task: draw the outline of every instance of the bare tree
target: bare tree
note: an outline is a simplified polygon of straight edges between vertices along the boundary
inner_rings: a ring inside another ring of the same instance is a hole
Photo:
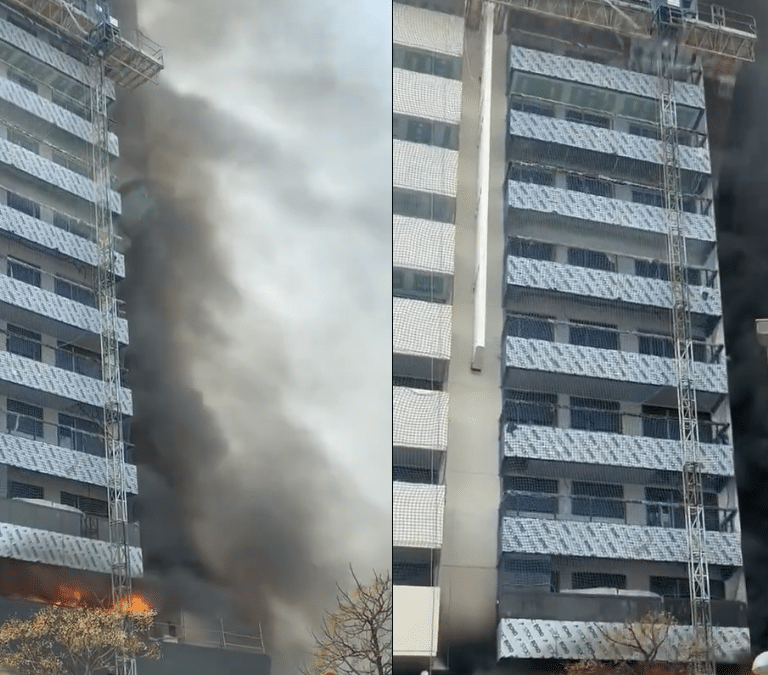
[[[159,646],[150,640],[149,635],[155,613],[151,611],[130,615],[130,623],[126,623],[126,614],[118,609],[80,605],[71,606],[46,606],[26,621],[16,618],[6,621],[0,628],[0,665],[11,668],[19,675],[94,675],[101,672],[108,672],[112,667],[118,650],[134,657],[160,658]]]
[[[352,570],[355,588],[351,594],[339,588],[338,608],[325,617],[319,637],[313,634],[316,644],[312,667],[300,669],[303,675],[324,675],[329,672],[339,675],[392,675],[392,646],[393,616],[392,583],[389,573],[381,574],[374,572],[374,580],[369,586],[362,585]]]
[[[683,656],[680,663],[669,663],[659,658],[660,652],[668,638],[670,631],[678,622],[669,612],[650,612],[638,621],[625,623],[609,629],[598,629],[606,640],[615,648],[615,660],[609,661],[590,660],[571,663],[565,666],[566,675],[683,675],[689,671],[684,662],[688,659]],[[692,644],[689,655],[694,653],[696,647]]]

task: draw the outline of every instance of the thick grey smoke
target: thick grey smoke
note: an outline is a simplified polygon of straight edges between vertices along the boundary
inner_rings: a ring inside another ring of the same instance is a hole
[[[751,634],[754,647],[759,650],[768,649],[768,491],[768,368],[765,351],[757,344],[755,319],[768,317],[768,229],[768,165],[765,161],[768,151],[768,123],[764,112],[768,107],[768,42],[764,37],[768,28],[768,13],[764,4],[731,0],[727,7],[756,16],[759,36],[756,61],[742,71],[734,96],[729,145],[721,175],[717,207],[719,257],[727,349],[729,356],[729,381],[737,474]]]
[[[333,604],[336,582],[346,583],[350,562],[362,573],[389,565],[391,546],[390,517],[328,453],[328,440],[316,421],[356,413],[322,391],[302,415],[302,398],[313,399],[287,322],[256,289],[245,289],[235,276],[230,237],[239,233],[231,202],[235,198],[222,187],[221,171],[244,178],[248,197],[263,196],[263,212],[251,211],[243,244],[254,266],[269,265],[281,242],[260,233],[283,227],[288,247],[297,229],[275,220],[274,202],[283,204],[283,216],[315,228],[361,228],[374,240],[385,240],[389,187],[374,188],[364,197],[341,182],[333,198],[317,183],[306,158],[274,134],[260,132],[198,96],[152,85],[122,100],[116,114],[121,130],[122,177],[148,180],[156,206],[151,217],[138,223],[125,222],[128,276],[121,291],[127,300],[131,341],[128,356],[134,401],[132,440],[141,470],[140,512],[146,569],[159,583],[166,605],[210,615],[237,615],[248,624],[261,623],[276,673],[292,671],[308,646],[309,630]],[[314,79],[310,68],[297,80],[275,78],[276,62],[269,78],[257,72],[261,90],[274,92],[263,106],[283,104],[287,116],[313,118],[318,134],[337,134],[342,126],[353,143],[364,143],[379,102],[370,90],[345,88],[319,50]],[[289,28],[275,9],[259,11],[259,20],[272,21],[271,29],[253,18],[252,2],[205,7],[180,1],[151,4],[159,26],[167,9],[174,28],[158,38],[192,44],[180,57],[205,59],[208,67],[237,31],[252,27],[266,40]],[[315,335],[306,336],[317,354],[337,355],[333,329],[319,324]],[[389,438],[363,438],[355,450],[375,465]],[[278,290],[300,307],[301,285]],[[389,426],[387,408],[381,408],[384,421],[370,420],[371,434]],[[333,370],[351,367],[342,361],[325,365],[333,386]],[[371,278],[356,287],[371,302]],[[178,55],[169,44],[166,56],[169,72]],[[130,24],[130,2],[117,13]],[[339,289],[329,285],[328,311],[335,312],[332,293]],[[345,355],[353,361],[366,357],[363,350]],[[360,386],[339,377],[338,387]],[[339,172],[329,159],[329,179]],[[388,378],[383,378],[382,391],[389,392]],[[385,303],[386,275],[380,291]],[[339,271],[329,270],[329,284]],[[386,334],[385,325],[370,328]]]

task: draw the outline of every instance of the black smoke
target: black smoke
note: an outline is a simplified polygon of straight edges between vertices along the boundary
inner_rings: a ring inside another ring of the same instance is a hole
[[[723,301],[726,347],[729,357],[728,370],[736,465],[749,610],[749,620],[753,647],[759,651],[768,649],[768,456],[768,369],[766,351],[757,343],[755,319],[768,317],[768,125],[765,112],[768,108],[768,42],[758,40],[756,62],[745,67],[740,75],[734,95],[728,147],[720,177],[716,204],[720,274]],[[755,15],[759,35],[764,36],[768,27],[768,12],[762,3],[730,2],[732,8]]]
[[[277,672],[294,671],[309,644],[309,631],[333,605],[337,583],[346,584],[350,561],[364,578],[372,566],[387,566],[392,542],[388,515],[373,507],[348,475],[331,461],[318,433],[287,404],[296,381],[280,320],[266,308],[244,297],[234,280],[223,237],[230,217],[216,172],[221,165],[240,167],[254,179],[252,190],[289,202],[296,218],[312,218],[316,226],[334,218],[381,220],[389,208],[375,210],[371,199],[342,206],[324,199],[310,184],[304,159],[287,152],[277,137],[257,133],[207,101],[160,84],[123,96],[115,111],[121,142],[120,174],[126,186],[144,183],[153,206],[147,218],[122,220],[128,276],[119,290],[127,304],[131,342],[126,354],[134,403],[131,439],[139,468],[140,492],[135,508],[141,521],[145,568],[162,593],[164,610],[184,609],[209,618],[221,616],[251,628],[260,623]],[[224,34],[234,26],[235,11],[207,11],[220,25],[206,25],[191,2],[167,3],[179,19],[179,29]],[[334,103],[310,88],[307,105],[317,96],[316,114],[329,116]],[[131,25],[131,3],[125,3],[118,13],[122,25]],[[257,214],[250,224],[257,229],[280,225]],[[217,40],[200,42],[200,49],[216,52]],[[253,250],[254,265],[270,251]],[[275,81],[276,97],[287,94]]]

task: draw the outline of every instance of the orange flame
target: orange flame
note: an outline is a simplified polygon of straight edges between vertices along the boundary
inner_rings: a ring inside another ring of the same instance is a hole
[[[142,614],[153,610],[152,608],[145,598],[133,592],[132,593],[129,599],[121,602],[118,606],[119,609],[129,614]]]

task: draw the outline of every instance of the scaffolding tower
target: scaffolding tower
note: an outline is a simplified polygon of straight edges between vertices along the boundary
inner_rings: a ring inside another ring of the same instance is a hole
[[[131,584],[130,550],[127,531],[128,521],[126,468],[122,428],[122,394],[118,332],[118,309],[115,284],[116,238],[113,215],[117,205],[113,200],[109,147],[109,127],[107,85],[108,80],[126,89],[133,89],[146,82],[154,81],[164,65],[161,48],[137,31],[132,42],[121,35],[117,21],[111,17],[107,3],[97,3],[93,15],[79,10],[64,0],[5,0],[7,5],[79,49],[91,66],[90,107],[92,130],[92,179],[94,190],[94,224],[96,228],[98,306],[100,314],[100,338],[103,381],[103,411],[110,545],[110,562],[113,606],[130,608]],[[116,675],[136,675],[136,662],[126,654],[116,653]]]

